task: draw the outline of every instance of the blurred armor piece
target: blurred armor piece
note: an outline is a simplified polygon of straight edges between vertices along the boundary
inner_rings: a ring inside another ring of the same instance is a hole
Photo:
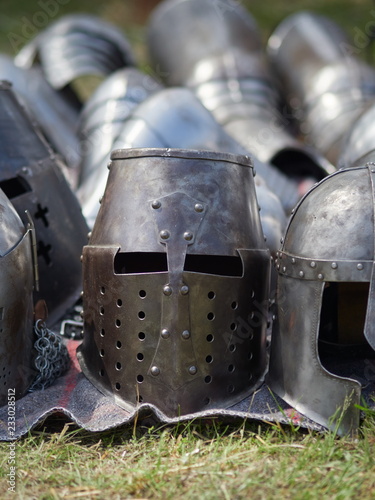
[[[136,107],[125,123],[114,144],[112,149],[137,148],[177,148],[203,150],[211,150],[236,154],[246,155],[247,151],[223,130],[210,113],[188,88],[168,88],[157,91]],[[254,164],[257,172],[256,181],[256,190],[259,185],[263,185],[261,215],[261,219],[268,218],[264,228],[266,238],[269,243],[279,241],[278,236],[281,224],[284,230],[285,216],[283,209],[277,215],[274,209],[268,210],[273,204],[270,200],[276,197],[264,183],[262,178],[267,177],[275,191],[281,195],[280,200],[285,201],[284,209],[289,210],[297,203],[299,196],[297,186],[280,172],[268,165],[255,160]],[[98,169],[79,187],[78,194],[82,207],[83,212],[90,227],[92,227],[99,209],[99,200],[103,195],[108,176],[108,170],[104,168]],[[270,249],[273,254],[278,249],[278,245]],[[270,219],[274,219],[274,223],[270,224]]]
[[[364,112],[355,122],[343,139],[338,162],[338,166],[341,168],[347,168],[351,166],[360,159],[368,154],[375,149],[375,129],[374,125],[375,121],[375,105],[372,105],[369,109]]]
[[[29,68],[39,61],[48,82],[56,89],[62,90],[70,85],[72,81],[81,76],[90,75],[105,76],[122,67],[135,65],[135,60],[131,46],[120,29],[96,16],[85,14],[71,14],[60,18],[52,23],[19,52],[15,59],[17,65],[25,68]]]
[[[53,325],[80,296],[82,273],[80,258],[83,245],[87,242],[88,229],[80,208],[78,201],[62,173],[60,166],[61,161],[56,157],[39,130],[30,120],[12,90],[10,82],[2,82],[0,88],[0,160],[1,166],[0,187],[11,201],[22,220],[26,222],[25,209],[29,212],[35,225],[40,283],[40,291],[34,299],[42,298],[46,301],[49,315],[48,324]]]
[[[203,104],[230,135],[261,161],[271,163],[287,174],[301,180],[308,178],[319,180],[335,170],[333,166],[317,151],[306,146],[292,135],[291,120],[282,110],[280,96],[265,58],[260,34],[254,19],[244,7],[227,0],[166,0],[158,5],[151,16],[148,28],[148,45],[151,59],[154,65],[170,85],[185,85],[192,89]]]
[[[262,384],[266,368],[266,327],[268,302],[270,258],[263,239],[255,190],[252,164],[249,157],[208,151],[146,148],[114,151],[104,197],[88,244],[83,251],[83,297],[84,339],[77,353],[83,372],[100,391],[114,398],[118,405],[131,409],[142,403],[152,405],[168,416],[174,417],[212,408],[225,408],[243,399]],[[251,322],[255,315],[254,327],[244,332],[242,323]]]
[[[33,350],[33,305],[34,267],[32,247],[32,226],[26,229],[12,204],[0,188],[0,214],[1,220],[0,243],[0,330],[1,334],[0,351],[0,407],[10,401],[21,397],[25,394],[35,375],[33,368],[34,355]]]
[[[80,115],[79,127],[79,134],[82,152],[81,183],[85,181],[98,166],[105,164],[109,161],[112,147],[125,121],[136,107],[150,95],[161,89],[162,85],[151,76],[133,67],[119,69],[107,77],[86,102]]]
[[[268,51],[272,66],[283,84],[286,97],[299,121],[301,132],[305,135],[305,140],[314,146],[333,163],[337,163],[343,138],[359,117],[375,99],[375,70],[353,54],[353,49],[346,35],[336,23],[323,16],[308,12],[299,12],[288,17],[280,23],[268,41]]]
[[[300,412],[320,424],[344,434],[355,431],[359,423],[359,409],[355,406],[360,403],[361,383],[351,378],[350,364],[355,358],[362,359],[373,357],[375,345],[375,296],[374,227],[375,171],[374,154],[368,158],[366,165],[338,171],[324,179],[301,200],[290,220],[276,264],[278,272],[277,302],[277,315],[272,334],[269,376],[268,382],[272,390]]]
[[[11,58],[4,54],[0,54],[0,79],[6,80],[12,83],[13,88],[32,121],[37,122],[54,150],[63,157],[68,169],[64,169],[64,173],[73,187],[77,181],[77,171],[80,160],[80,147],[76,132],[79,110],[74,102],[64,97],[47,82],[39,66],[35,66],[29,69],[20,68],[16,66]]]

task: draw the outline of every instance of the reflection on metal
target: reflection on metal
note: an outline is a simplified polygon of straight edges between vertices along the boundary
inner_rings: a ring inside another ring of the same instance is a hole
[[[304,145],[292,135],[291,117],[281,105],[279,92],[264,56],[260,32],[251,14],[238,3],[212,0],[167,0],[158,5],[151,16],[148,28],[148,47],[153,64],[165,77],[166,82],[171,85],[185,85],[192,89],[204,105],[229,134],[261,161],[271,163],[289,175],[301,179],[308,177],[319,180],[335,170],[333,166],[317,151]]]
[[[26,230],[19,216],[10,201],[0,188],[0,219],[1,223],[0,240],[0,406],[4,406],[8,402],[13,400],[8,397],[13,396],[17,399],[23,396],[28,388],[35,374],[32,363],[33,359],[33,334],[32,330],[33,320],[33,288],[34,282],[32,252],[32,244],[30,234],[30,230]]]
[[[54,150],[61,155],[69,168],[63,171],[72,185],[76,183],[77,171],[80,160],[80,149],[76,131],[76,127],[79,111],[75,105],[50,86],[46,80],[39,66],[27,69],[17,67],[9,56],[0,53],[0,70],[1,78],[12,83],[13,88],[25,108],[31,120],[37,122]]]
[[[36,232],[40,291],[35,294],[35,299],[44,298],[49,311],[48,324],[53,325],[78,298],[81,290],[81,271],[80,257],[83,245],[87,242],[87,227],[77,200],[61,171],[61,161],[56,157],[37,127],[32,123],[12,91],[9,83],[3,82],[0,87],[0,113],[2,117],[0,129],[0,157],[3,165],[0,178],[0,187],[10,200],[26,225],[29,221],[25,211],[28,211],[34,223]]]
[[[62,89],[72,83],[73,80],[83,75],[107,75],[121,67],[135,64],[135,59],[130,45],[120,29],[98,17],[86,14],[71,14],[60,18],[51,24],[19,52],[15,59],[17,65],[28,69],[39,60],[47,81],[56,89]]]
[[[268,305],[270,258],[264,242],[255,191],[252,163],[249,157],[215,152],[160,148],[114,150],[104,197],[88,244],[83,251],[83,303],[84,339],[78,353],[83,372],[100,391],[111,396],[123,408],[133,408],[142,403],[155,404],[166,416],[178,416],[210,408],[227,407],[251,393],[262,383],[266,367],[266,330]]]
[[[144,148],[148,147],[179,148],[201,150],[212,150],[220,152],[230,152],[236,154],[247,154],[246,150],[224,131],[222,127],[216,122],[212,115],[200,102],[188,88],[168,88],[157,91],[136,107],[132,113],[125,122],[112,149],[125,148]],[[254,164],[257,173],[256,180],[256,189],[262,185],[262,196],[260,218],[265,220],[264,232],[273,254],[277,249],[276,242],[279,241],[279,233],[284,224],[285,218],[283,207],[287,212],[297,203],[299,195],[297,185],[277,170],[255,159]],[[83,211],[90,227],[94,224],[95,218],[100,207],[99,200],[104,191],[108,175],[108,170],[105,163],[83,182],[78,192]],[[284,208],[278,201],[273,193],[277,193],[285,203]],[[279,215],[274,211],[275,203],[281,209]],[[268,179],[269,184],[265,185],[264,178]]]
[[[86,103],[81,113],[78,128],[78,133],[80,141],[80,148],[82,156],[80,170],[81,174],[79,182],[78,195],[82,204],[84,213],[91,228],[93,224],[99,207],[99,198],[103,193],[108,172],[107,166],[113,146],[119,135],[125,121],[136,107],[150,95],[163,87],[152,77],[135,68],[125,68],[115,72],[103,81]]]
[[[303,414],[320,424],[333,429],[337,426],[342,435],[356,430],[359,422],[359,409],[355,406],[360,403],[361,386],[358,381],[338,376],[334,370],[328,371],[324,362],[324,353],[319,346],[328,338],[331,349],[335,348],[333,357],[337,368],[343,348],[349,349],[346,365],[354,358],[357,345],[361,345],[373,355],[375,344],[374,316],[375,312],[374,236],[375,164],[370,162],[363,166],[341,170],[324,179],[302,199],[290,220],[282,246],[275,264],[279,274],[277,294],[277,318],[273,328],[270,361],[269,384],[277,394]],[[367,284],[367,294],[358,294],[358,285]],[[362,320],[353,322],[352,317],[358,318],[360,310],[363,314]]]
[[[290,16],[281,22],[269,39],[268,50],[272,65],[282,82],[288,100],[300,122],[300,128],[307,141],[321,151],[331,162],[336,163],[340,152],[342,138],[375,97],[375,70],[353,54],[348,38],[336,23],[325,17],[309,12],[300,12]]]

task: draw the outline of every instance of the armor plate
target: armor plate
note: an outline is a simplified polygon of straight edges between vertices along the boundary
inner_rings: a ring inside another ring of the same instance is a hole
[[[106,189],[90,240],[83,252],[84,294],[84,340],[77,353],[84,373],[103,393],[112,395],[121,407],[133,407],[143,402],[153,404],[168,416],[175,416],[214,407],[225,407],[243,399],[262,383],[266,367],[265,332],[267,317],[270,261],[261,230],[251,165],[248,157],[210,152],[166,149],[135,149],[114,151]]]

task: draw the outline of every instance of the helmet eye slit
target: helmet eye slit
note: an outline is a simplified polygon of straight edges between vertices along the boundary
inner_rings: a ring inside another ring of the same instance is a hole
[[[159,253],[155,252],[118,252],[114,259],[114,274],[136,274],[149,273],[166,272],[168,271],[167,254],[162,252]],[[140,296],[143,292],[144,291],[140,291]]]
[[[184,271],[194,272],[208,274],[212,275],[242,277],[243,275],[243,265],[240,257],[230,256],[201,255],[187,254],[185,258]]]

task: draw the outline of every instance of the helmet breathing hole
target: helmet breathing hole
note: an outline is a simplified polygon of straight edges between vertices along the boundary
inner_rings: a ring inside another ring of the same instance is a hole
[[[145,317],[146,316],[144,311],[139,311],[138,314],[138,318],[141,320],[143,320]]]
[[[229,385],[227,389],[229,391],[227,392],[231,394],[235,391],[235,387],[233,385]]]
[[[121,321],[120,319],[116,319],[115,322],[116,327],[119,328],[121,325]]]
[[[233,322],[232,324],[231,322],[230,328],[233,332],[234,331],[237,329],[237,324]]]
[[[116,344],[116,348],[119,349],[123,346],[122,345],[121,341],[117,341]]]
[[[210,321],[212,321],[215,317],[214,313],[213,312],[209,312],[207,315],[207,319]]]
[[[115,366],[116,368],[116,370],[121,370],[122,366],[120,362],[116,362]]]
[[[105,293],[105,288],[103,285],[100,289],[100,292],[103,296]]]
[[[203,401],[204,405],[208,405],[210,402],[211,401],[209,397],[206,397]]]
[[[139,374],[136,378],[138,383],[142,383],[144,380],[144,379],[143,375]]]
[[[119,307],[123,306],[121,305],[123,304],[121,299],[117,299],[117,306]]]
[[[100,349],[99,353],[100,357],[104,357],[105,354],[104,349]]]
[[[102,305],[99,310],[100,315],[104,315],[104,308]]]
[[[103,337],[105,336],[105,331],[106,330],[102,329],[100,331],[100,336]]]
[[[231,364],[231,365],[228,366],[228,370],[230,373],[234,372],[235,368],[235,366]]]
[[[214,291],[209,291],[207,295],[210,300],[213,300],[214,299],[216,295]]]
[[[212,379],[212,377],[208,375],[209,376],[206,376],[204,380],[206,384],[207,382],[207,384],[211,383]]]
[[[144,357],[143,353],[137,353],[137,354],[136,356],[138,361],[143,361]]]
[[[234,344],[230,344],[229,348],[230,352],[234,352],[236,350],[236,346]]]
[[[238,303],[235,301],[234,300],[231,304],[231,308],[233,309],[237,309],[238,307]]]
[[[115,384],[115,388],[118,392],[121,388],[121,384],[118,382],[116,382]]]
[[[206,360],[207,363],[212,363],[213,359],[214,358],[210,355],[207,355],[205,360]]]
[[[215,337],[211,334],[208,334],[206,338],[207,342],[213,342],[214,338]]]
[[[140,395],[137,396],[137,401],[140,403],[144,402],[143,401],[143,397]]]
[[[251,352],[249,352],[247,358],[248,356],[248,358],[250,361],[253,357],[253,353]]]
[[[143,341],[144,340],[146,336],[144,332],[139,332],[138,335],[139,340]]]
[[[102,377],[103,377],[105,372],[104,373],[104,369],[100,369],[99,371],[99,375]]]
[[[147,297],[145,296],[147,295],[145,290],[140,290],[139,293],[139,297],[143,298]]]

